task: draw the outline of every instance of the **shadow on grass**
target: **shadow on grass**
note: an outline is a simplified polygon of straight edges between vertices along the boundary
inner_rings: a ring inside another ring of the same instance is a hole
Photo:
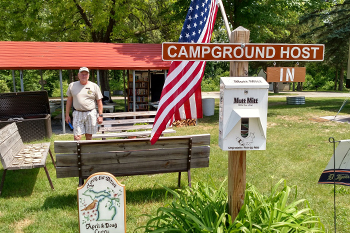
[[[152,202],[156,201],[157,202],[162,201],[166,199],[172,198],[172,195],[169,193],[163,188],[158,186],[160,188],[149,188],[137,190],[129,191],[131,190],[126,190],[126,203],[130,203],[135,204],[139,203]],[[171,186],[167,188],[174,190],[178,188],[174,186]]]
[[[135,204],[139,204],[147,202],[156,202],[161,201],[166,199],[166,194],[166,190],[161,187],[157,188],[149,188],[137,190],[126,190],[126,203]],[[77,194],[69,194],[67,195],[61,195],[51,196],[46,198],[44,203],[41,208],[45,210],[48,209],[60,209],[68,207],[69,208],[75,208],[77,205]],[[168,193],[167,198],[172,198],[172,194]],[[178,187],[168,187],[174,190]]]
[[[51,196],[46,198],[44,203],[42,207],[42,209],[60,209],[64,207],[76,207],[77,205],[77,195],[75,194],[69,194],[67,195],[61,195]]]
[[[34,186],[36,182],[38,173],[39,173],[39,169],[44,169],[42,168],[36,168],[32,169],[12,170],[7,170],[1,196],[0,197],[5,198],[16,197],[20,197],[31,196]],[[2,180],[4,170],[2,169],[0,171],[1,177],[0,175],[0,180]]]

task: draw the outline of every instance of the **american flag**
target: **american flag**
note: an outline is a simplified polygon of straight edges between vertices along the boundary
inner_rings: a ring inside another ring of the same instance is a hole
[[[153,126],[151,138],[151,144],[154,144],[158,139],[168,124],[173,122],[174,119],[196,119],[202,117],[202,107],[201,90],[200,86],[204,72],[206,61],[172,61],[162,92],[157,112]],[[179,42],[196,43],[210,43],[212,33],[218,8],[216,0],[192,0],[179,38]]]

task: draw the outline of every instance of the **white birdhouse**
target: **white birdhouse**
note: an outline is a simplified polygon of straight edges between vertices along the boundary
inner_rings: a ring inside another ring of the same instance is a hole
[[[219,122],[219,145],[222,150],[227,151],[266,150],[267,108],[268,110],[268,92],[269,84],[261,77],[222,77],[220,85],[220,99]]]

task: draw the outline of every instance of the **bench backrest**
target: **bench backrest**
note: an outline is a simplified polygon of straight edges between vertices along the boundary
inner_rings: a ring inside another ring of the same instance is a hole
[[[210,134],[196,135],[169,137],[162,137],[152,146],[149,139],[127,139],[107,140],[77,141],[55,141],[54,146],[57,160],[56,167],[57,178],[70,177],[81,177],[85,179],[92,174],[98,172],[109,172],[116,176],[165,173],[172,172],[186,171],[190,168],[209,167],[210,141]],[[78,162],[81,166],[81,173],[79,176]]]
[[[13,156],[17,155],[23,147],[24,145],[18,130],[16,123],[12,123],[0,129],[0,155],[2,166],[6,169],[11,166],[11,163],[13,159]]]
[[[124,131],[131,130],[148,129],[152,128],[152,127],[154,120],[154,116],[156,115],[156,111],[143,111],[141,112],[127,112],[109,113],[105,113],[104,116],[104,120],[102,124],[100,125],[102,126],[99,130],[99,132],[109,132]],[[138,123],[142,123],[142,125],[137,125]]]

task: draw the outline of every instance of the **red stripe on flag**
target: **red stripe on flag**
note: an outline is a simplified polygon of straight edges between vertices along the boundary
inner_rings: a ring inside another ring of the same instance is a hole
[[[197,111],[197,118],[203,118],[202,100],[201,90],[201,86],[199,86],[199,87],[195,92],[196,103]]]
[[[191,104],[188,98],[184,103],[183,106],[184,104],[185,118],[186,119],[191,119],[193,117],[191,113]]]

